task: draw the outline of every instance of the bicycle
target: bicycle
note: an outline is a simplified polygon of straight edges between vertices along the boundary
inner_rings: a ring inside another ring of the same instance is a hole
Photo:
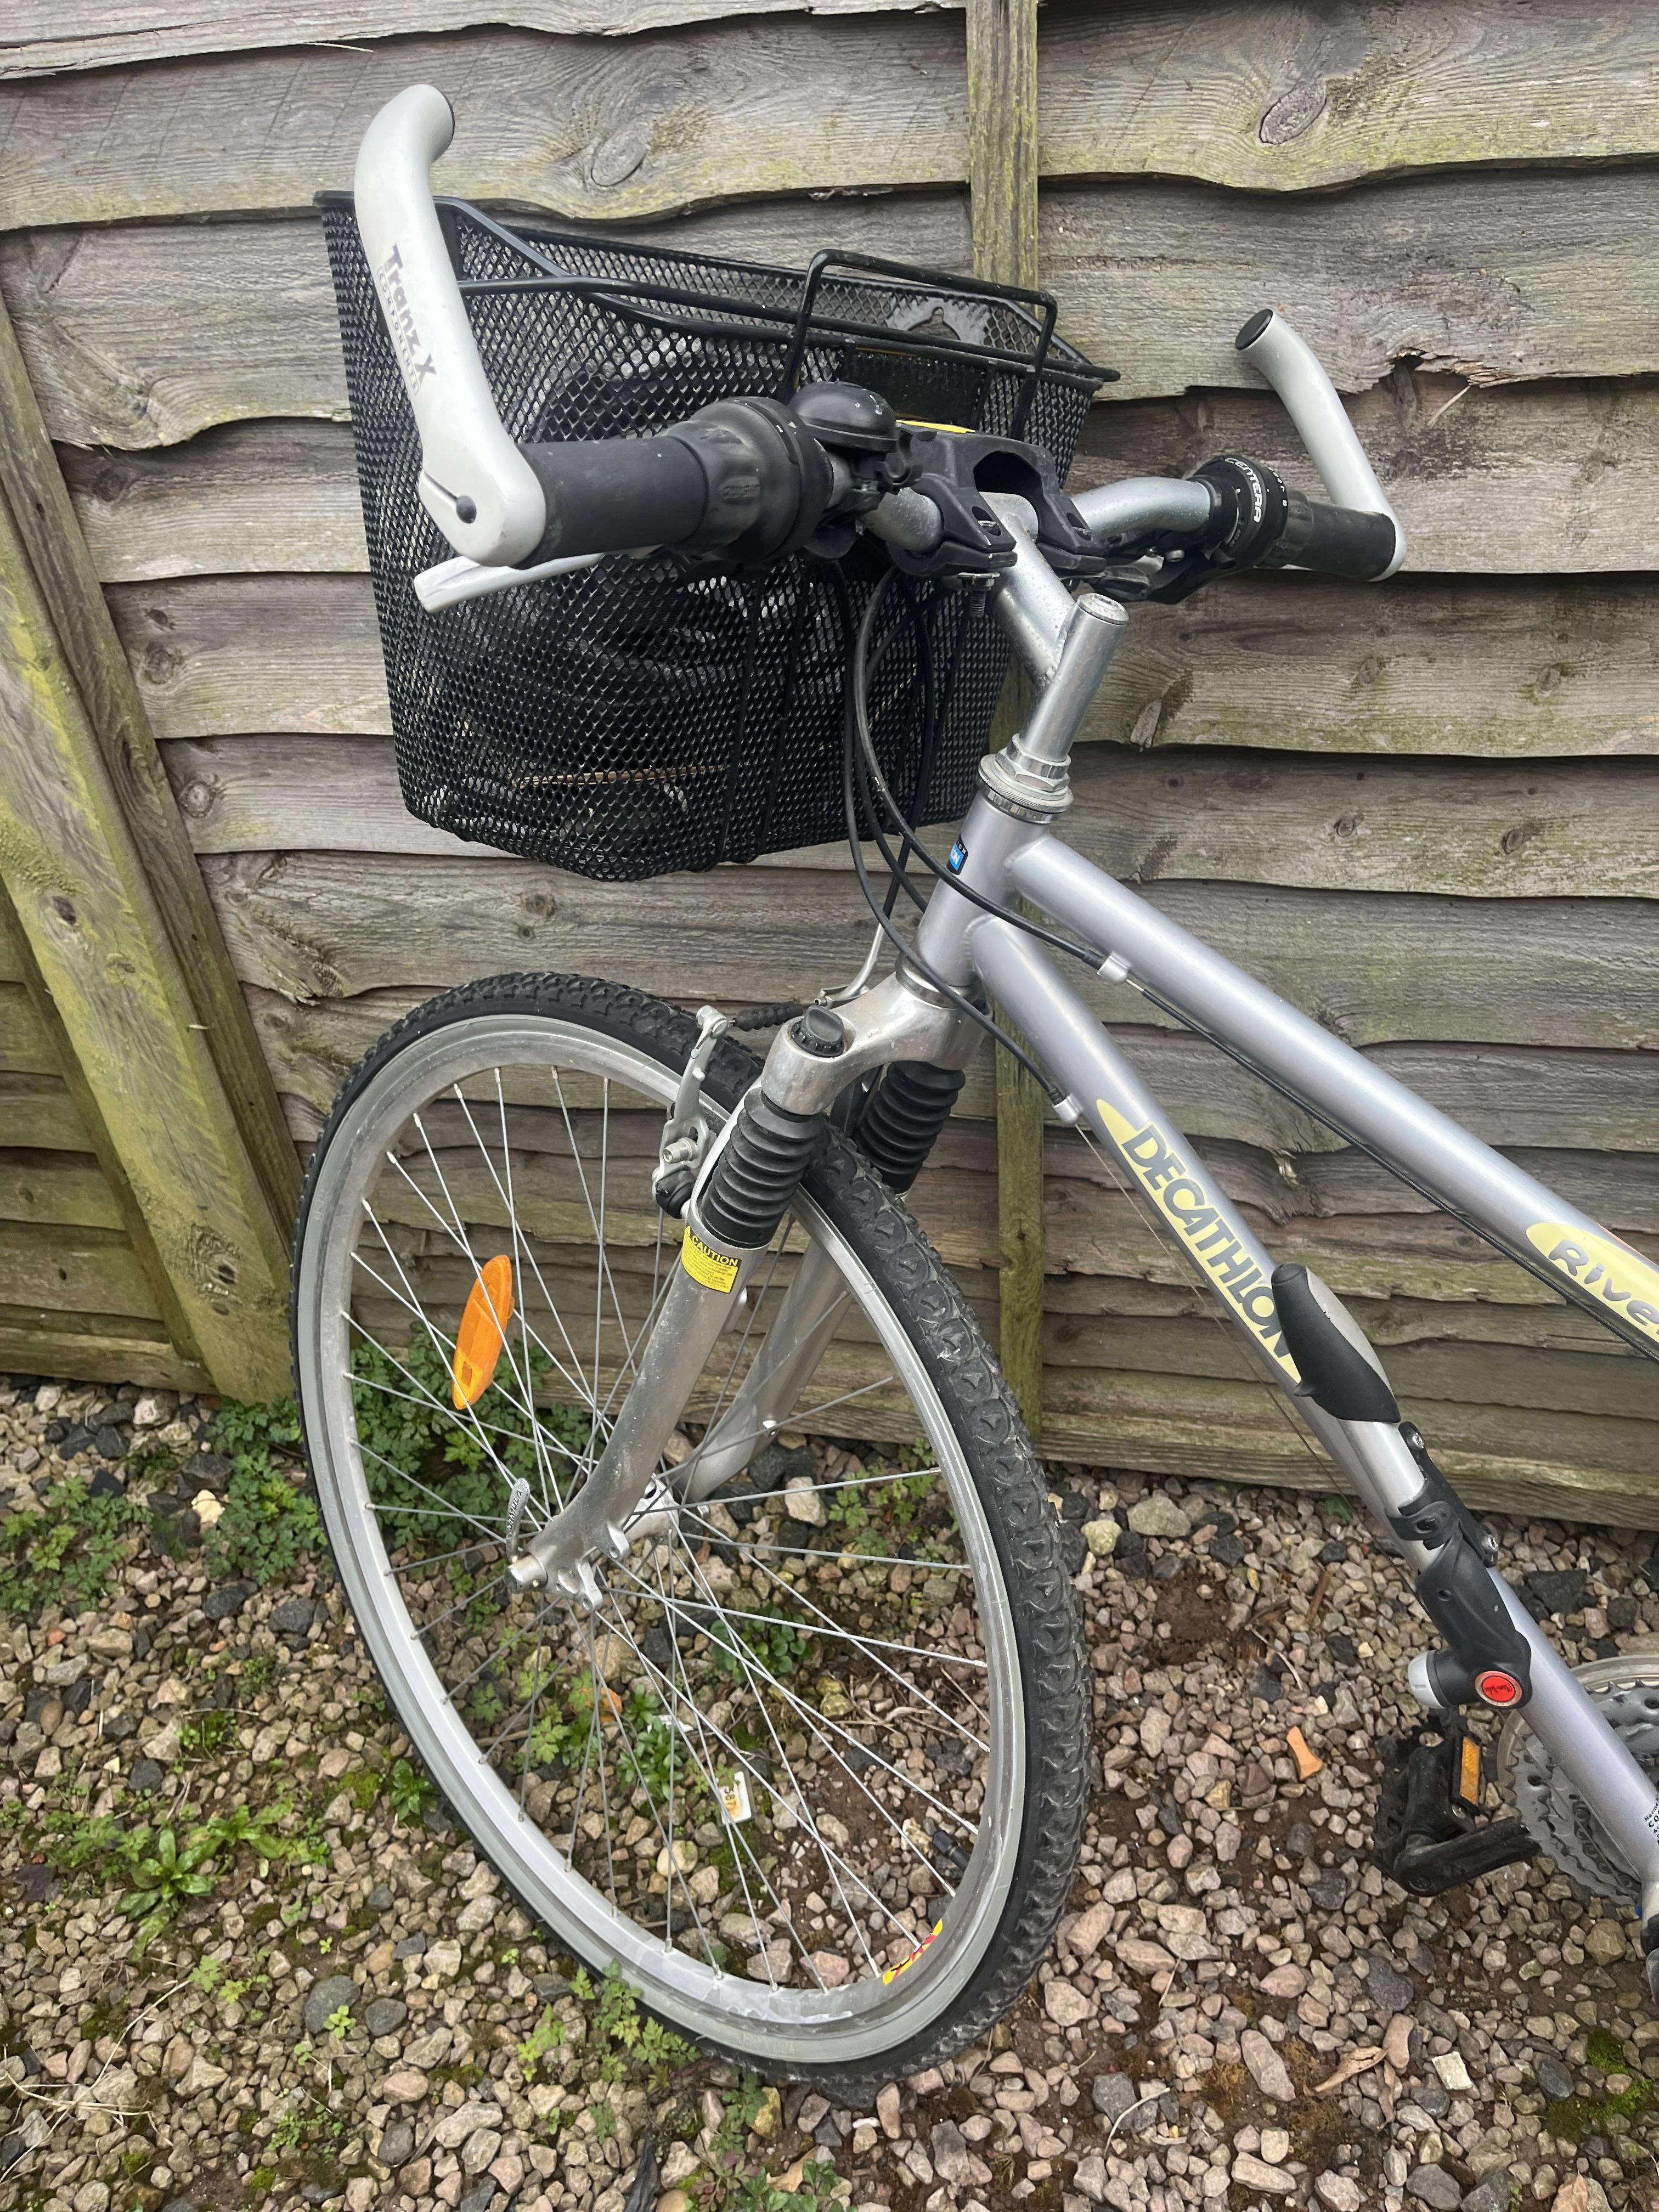
[[[570,976],[499,976],[435,998],[383,1036],[346,1083],[310,1164],[295,1239],[293,1352],[306,1441],[341,1580],[402,1724],[441,1793],[531,1914],[587,1964],[622,1972],[659,2017],[745,2065],[856,2094],[945,2058],[989,2029],[1038,1968],[1073,1881],[1088,1788],[1090,1702],[1078,1614],[1042,1473],[974,1315],[903,1205],[987,1034],[1018,1056],[1190,1265],[1403,1559],[1440,1643],[1409,1669],[1425,1728],[1385,1780],[1376,1856],[1419,1895],[1547,1849],[1577,1881],[1637,1909],[1650,1984],[1659,1994],[1659,1661],[1621,1658],[1571,1674],[1496,1570],[1496,1544],[1438,1471],[1357,1323],[1316,1277],[1272,1257],[1054,963],[1073,958],[1217,1043],[1645,1352],[1659,1343],[1659,1270],[1060,842],[1072,743],[1136,606],[1277,562],[1364,581],[1399,568],[1405,538],[1316,356],[1279,314],[1254,315],[1237,340],[1281,396],[1331,498],[1315,501],[1244,457],[1067,496],[1060,476],[1099,372],[1060,344],[1048,296],[828,254],[803,275],[515,232],[429,188],[454,120],[441,93],[414,87],[376,118],[330,228],[406,798],[459,833],[621,876],[810,842],[834,799],[878,928],[860,975],[806,1005],[693,1016],[618,985]],[[753,765],[704,744],[716,702],[750,706],[778,672],[776,746]],[[526,324],[544,348],[514,386],[522,422],[554,422],[574,388],[609,438],[509,433],[497,404]],[[901,420],[876,380],[972,392],[989,429]],[[984,728],[1011,647],[1032,685],[1024,728],[981,761]],[[535,667],[563,670],[551,734],[536,712]],[[608,723],[622,670],[656,717]],[[1504,1720],[1495,1763],[1463,1723],[1470,1708]],[[921,843],[919,824],[962,815],[946,860]],[[1491,1781],[1513,1791],[1519,1818],[1488,1817]]]

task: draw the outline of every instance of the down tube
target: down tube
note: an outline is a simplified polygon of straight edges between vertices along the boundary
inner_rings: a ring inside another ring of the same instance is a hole
[[[1182,1016],[1238,1049],[1267,1074],[1443,1205],[1467,1219],[1618,1334],[1652,1356],[1659,1352],[1659,1268],[1209,947],[1053,837],[1038,836],[1008,854],[1006,880],[1043,909],[1125,961],[1134,978]]]
[[[1000,921],[988,921],[975,927],[970,938],[974,965],[997,1001],[1009,1008],[1041,1060],[1069,1092],[1125,1165],[1127,1175],[1211,1284],[1273,1380],[1293,1389],[1301,1379],[1280,1332],[1271,1285],[1273,1261],[1084,1001],[1064,983],[1028,935]]]

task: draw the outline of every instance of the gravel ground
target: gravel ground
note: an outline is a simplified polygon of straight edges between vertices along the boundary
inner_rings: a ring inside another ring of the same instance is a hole
[[[1397,1570],[1375,1553],[1341,1501],[1053,1470],[1075,1538],[1096,1674],[1099,1788],[1073,1905],[1042,1978],[988,2045],[853,2112],[757,2087],[644,2029],[626,2001],[550,1952],[422,1788],[320,1559],[264,1558],[270,1580],[215,1574],[210,1532],[228,1469],[205,1432],[210,1409],[157,1394],[24,1384],[0,1390],[0,1509],[47,1519],[3,1524],[13,1563],[33,1547],[34,1600],[0,1618],[0,2209],[295,2207],[695,2212],[830,2198],[911,2212],[1226,2207],[1659,2208],[1659,2021],[1650,2020],[1629,1933],[1539,1860],[1440,1901],[1411,1902],[1365,1863],[1382,1738],[1403,1728],[1404,1660],[1426,1640]],[[1659,1644],[1647,1538],[1500,1522],[1506,1560],[1578,1659]],[[69,1472],[118,1516],[146,1486],[172,1501],[165,1541],[112,1522],[86,1610],[39,1601],[55,1581],[51,1489]],[[185,1855],[161,1867],[163,1829]],[[193,1873],[188,1838],[211,1838]]]

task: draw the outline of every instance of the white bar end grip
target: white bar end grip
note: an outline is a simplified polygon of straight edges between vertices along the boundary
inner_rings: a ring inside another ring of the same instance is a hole
[[[454,116],[446,97],[430,84],[410,86],[376,113],[362,140],[353,175],[356,210],[362,244],[420,434],[423,462],[418,496],[458,553],[483,565],[516,564],[538,543],[545,526],[545,504],[540,484],[499,419],[433,202],[428,170],[453,138]]]
[[[1395,574],[1406,559],[1407,544],[1404,532],[1328,376],[1312,349],[1294,328],[1273,309],[1263,309],[1244,324],[1235,343],[1239,354],[1259,369],[1279,396],[1334,503],[1364,513],[1387,515],[1394,524],[1397,550],[1383,577]]]

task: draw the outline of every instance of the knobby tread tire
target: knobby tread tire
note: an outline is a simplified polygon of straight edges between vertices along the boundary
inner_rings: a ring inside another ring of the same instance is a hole
[[[803,1186],[877,1278],[938,1390],[982,1500],[1007,1591],[1024,1691],[1026,1789],[1019,1851],[1002,1917],[977,1970],[950,2008],[870,2069],[794,2065],[787,2072],[858,2106],[884,2084],[944,2062],[985,2035],[1019,1997],[1048,1951],[1075,1875],[1088,1800],[1091,1708],[1079,1606],[1063,1564],[1056,1522],[1040,1465],[1012,1396],[969,1306],[906,1206],[845,1137],[832,1131]],[[440,994],[405,1015],[373,1046],[343,1085],[311,1158],[297,1216],[293,1256],[295,1283],[319,1165],[367,1085],[413,1040],[454,1021],[494,1015],[541,1017],[580,1024],[641,1050],[675,1073],[682,1070],[698,1032],[692,1016],[629,987],[570,975],[515,974],[480,980]],[[720,1039],[706,1078],[708,1094],[729,1113],[759,1073],[758,1059],[728,1036]],[[713,2042],[708,2046],[749,2070],[767,2076],[765,2058]],[[291,1313],[291,1346],[296,1378],[300,1373],[297,1302]]]

